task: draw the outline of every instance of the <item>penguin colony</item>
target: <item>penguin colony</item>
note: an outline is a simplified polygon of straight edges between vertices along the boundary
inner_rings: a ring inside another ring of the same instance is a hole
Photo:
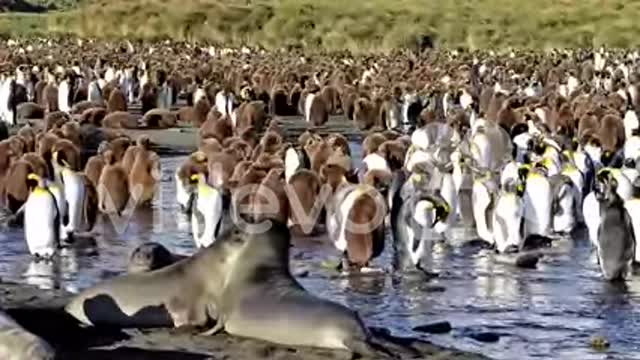
[[[457,229],[501,254],[512,255],[550,246],[585,230],[604,278],[611,281],[630,277],[632,263],[640,261],[640,185],[638,163],[640,153],[638,52],[606,50],[553,51],[547,54],[440,51],[428,54],[399,53],[385,56],[356,57],[349,54],[302,55],[293,51],[286,54],[255,49],[224,49],[180,43],[102,44],[82,40],[55,45],[42,39],[23,44],[12,40],[0,79],[0,119],[6,128],[0,146],[0,198],[11,226],[23,226],[28,249],[34,257],[51,258],[63,246],[73,246],[78,234],[93,232],[98,213],[117,217],[140,206],[149,206],[158,191],[160,161],[148,136],[129,137],[125,129],[163,129],[179,126],[197,127],[197,149],[174,172],[177,205],[190,217],[193,239],[198,249],[210,246],[232,223],[266,212],[288,224],[292,232],[302,235],[326,234],[341,257],[340,269],[349,272],[381,271],[371,263],[385,250],[385,233],[391,233],[394,270],[430,273],[427,258],[434,242],[449,241]],[[360,154],[353,154],[344,135],[320,132],[330,116],[339,116],[363,133]],[[283,116],[296,116],[309,129],[290,142],[276,120]],[[362,158],[362,166],[354,167],[355,157]],[[129,109],[141,106],[141,116]]]

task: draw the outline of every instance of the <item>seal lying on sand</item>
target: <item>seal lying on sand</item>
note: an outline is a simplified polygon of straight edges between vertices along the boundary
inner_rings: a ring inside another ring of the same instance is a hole
[[[240,253],[235,255],[239,260],[232,269],[223,292],[218,321],[215,327],[207,332],[211,334],[223,329],[229,334],[264,340],[279,344],[291,346],[305,346],[348,350],[360,354],[375,354],[379,356],[379,352],[387,353],[381,346],[374,343],[371,334],[357,313],[342,305],[309,294],[292,276],[289,267],[290,234],[286,224],[270,221],[271,225],[269,230],[255,234],[246,234]]]
[[[171,253],[168,249],[159,243],[151,242],[147,242],[137,247],[130,255],[128,267],[128,274],[154,271],[171,265],[178,261],[186,258],[186,256]]]
[[[241,252],[245,237],[240,235],[238,231],[228,231],[224,237],[225,241],[220,241],[188,258],[167,267],[155,271],[130,274],[108,280],[79,294],[70,301],[64,310],[86,325],[111,326],[122,328],[179,327],[187,325],[196,327],[206,325],[209,320],[216,318],[213,312],[220,300],[221,292],[226,281],[226,277]]]
[[[55,357],[55,353],[52,347],[47,342],[35,335],[29,332],[13,320],[10,316],[3,312],[0,312],[0,359],[7,360],[53,360]]]

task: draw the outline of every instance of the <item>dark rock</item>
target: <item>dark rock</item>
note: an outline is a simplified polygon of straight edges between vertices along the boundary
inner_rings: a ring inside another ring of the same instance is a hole
[[[417,326],[413,328],[414,331],[432,334],[440,334],[449,333],[452,329],[451,324],[447,321],[438,322],[424,325]]]
[[[531,269],[536,268],[538,262],[540,258],[539,254],[526,253],[524,254],[518,255],[515,263],[517,267]]]
[[[470,333],[468,336],[473,339],[480,342],[487,343],[491,343],[498,342],[500,338],[500,335],[490,332],[480,332],[478,333]]]

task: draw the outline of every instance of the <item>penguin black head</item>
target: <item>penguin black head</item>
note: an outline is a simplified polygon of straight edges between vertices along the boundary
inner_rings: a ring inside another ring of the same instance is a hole
[[[601,163],[605,166],[609,167],[613,159],[613,155],[614,155],[611,151],[607,150],[603,152],[601,156]]]
[[[542,156],[544,153],[546,149],[546,144],[541,140],[543,139],[539,139],[534,145],[534,149],[533,149],[536,154]]]
[[[26,179],[26,183],[29,190],[30,191],[31,191],[38,187],[40,183],[41,177],[34,173],[29,173]]]
[[[520,134],[528,132],[528,124],[524,123],[518,123],[511,127],[511,138],[513,139]]]
[[[571,140],[569,148],[573,151],[577,151],[577,150],[579,146],[579,141],[577,137],[573,137]]]
[[[624,160],[624,166],[625,168],[634,169],[636,168],[636,160],[632,158],[628,158]]]
[[[439,202],[435,203],[435,217],[433,223],[431,224],[432,228],[436,223],[445,221],[447,218],[450,212],[450,208],[446,202]]]
[[[531,169],[531,166],[527,164],[523,165],[518,168],[518,177],[520,181],[525,182],[528,175]]]

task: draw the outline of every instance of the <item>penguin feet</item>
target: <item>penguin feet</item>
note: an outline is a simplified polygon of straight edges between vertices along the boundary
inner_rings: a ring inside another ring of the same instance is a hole
[[[424,275],[429,279],[439,277],[439,273],[435,272],[432,272],[426,269],[421,265],[423,264],[418,263],[416,266],[416,268],[420,273]]]

